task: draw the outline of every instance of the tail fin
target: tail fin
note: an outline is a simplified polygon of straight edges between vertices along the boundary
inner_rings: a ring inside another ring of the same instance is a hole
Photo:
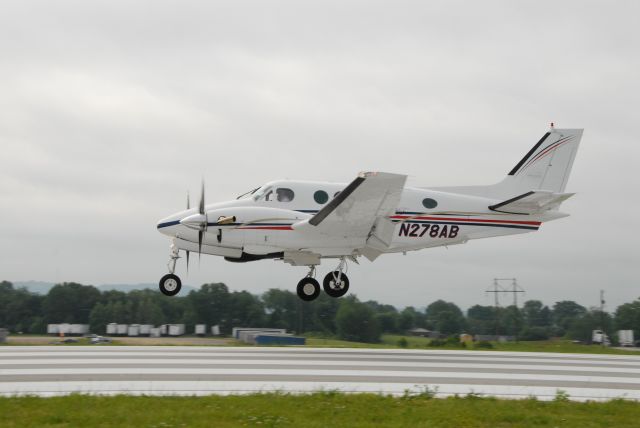
[[[498,199],[506,199],[530,191],[543,190],[561,193],[565,190],[582,135],[583,129],[557,129],[551,128],[518,163],[501,182],[493,185],[439,188],[433,190],[440,190],[470,195],[480,196]]]

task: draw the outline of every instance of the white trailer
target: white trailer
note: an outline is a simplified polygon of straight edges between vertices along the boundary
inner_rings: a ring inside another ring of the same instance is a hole
[[[150,337],[159,337],[161,336],[160,329],[161,328],[151,328],[149,334]]]
[[[195,325],[195,334],[199,336],[202,336],[206,335],[206,325],[204,324],[199,324]]]
[[[47,327],[47,334],[51,334],[55,335],[59,334],[59,325],[57,324],[48,324]]]
[[[86,324],[70,324],[69,327],[69,334],[74,335],[84,335],[89,333],[89,328],[90,326]]]
[[[159,327],[160,333],[163,337],[164,336],[168,335],[168,325],[166,324],[164,324]]]
[[[185,334],[185,325],[183,324],[170,324],[168,330],[169,337],[170,336],[180,336]]]
[[[133,324],[129,325],[127,333],[128,336],[138,336],[139,334],[140,326],[137,324]]]
[[[116,335],[117,333],[117,324],[115,323],[109,323],[106,327],[106,334],[109,335]]]
[[[215,336],[219,336],[220,334],[220,329],[219,325],[215,325],[211,327],[211,334]]]
[[[147,324],[141,324],[139,327],[139,334],[142,336],[146,336],[150,335],[150,331],[153,327],[153,325]]]
[[[58,324],[58,334],[61,334],[66,335],[70,333],[71,328],[70,324],[66,323],[61,323],[63,324]]]
[[[634,345],[634,334],[633,330],[619,330],[617,333],[620,346],[627,347],[633,347]]]
[[[118,335],[123,335],[121,336],[127,335],[128,331],[128,324],[117,324],[116,333]]]

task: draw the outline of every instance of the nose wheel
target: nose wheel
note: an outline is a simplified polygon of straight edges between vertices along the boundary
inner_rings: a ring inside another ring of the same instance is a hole
[[[162,293],[167,296],[174,296],[180,292],[181,288],[181,281],[179,277],[174,274],[177,259],[179,259],[179,251],[177,247],[173,241],[170,247],[170,259],[167,265],[169,273],[165,275],[160,279],[159,284],[159,288]]]
[[[179,277],[172,273],[170,273],[165,275],[160,279],[159,284],[159,289],[164,295],[171,296],[178,294],[181,289],[181,281]]]

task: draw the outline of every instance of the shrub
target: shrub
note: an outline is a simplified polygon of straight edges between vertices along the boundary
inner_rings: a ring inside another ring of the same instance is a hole
[[[407,348],[408,346],[408,341],[405,339],[407,338],[401,337],[397,342],[397,346],[403,348]]]
[[[492,343],[487,341],[481,341],[474,344],[474,348],[479,349],[493,349],[494,347]]]

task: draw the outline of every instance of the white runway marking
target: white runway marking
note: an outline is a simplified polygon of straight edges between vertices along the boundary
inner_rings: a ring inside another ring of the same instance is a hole
[[[347,392],[369,392],[399,394],[437,389],[437,396],[469,393],[518,398],[534,395],[542,399],[552,399],[560,389],[576,400],[622,398],[640,400],[640,356],[457,351],[301,348],[134,347],[73,348],[72,347],[0,347],[0,395],[33,394],[48,396],[77,392],[107,394],[128,393],[132,394],[185,395],[244,393],[272,391],[306,392],[318,390],[339,390]]]

